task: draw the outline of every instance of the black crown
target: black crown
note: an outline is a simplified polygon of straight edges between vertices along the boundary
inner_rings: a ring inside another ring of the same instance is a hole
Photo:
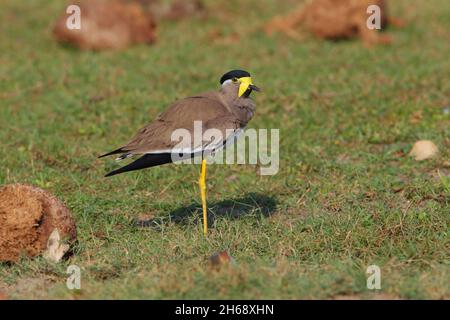
[[[235,78],[250,77],[250,73],[246,72],[248,71],[240,70],[233,70],[226,73],[222,76],[220,80],[220,84],[222,84],[227,80]]]

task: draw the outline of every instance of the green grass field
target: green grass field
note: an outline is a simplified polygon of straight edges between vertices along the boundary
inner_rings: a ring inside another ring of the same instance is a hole
[[[367,49],[358,41],[330,42],[309,38],[300,43],[282,36],[268,38],[256,29],[269,17],[289,10],[293,1],[208,1],[212,12],[206,20],[198,18],[160,24],[158,44],[116,52],[92,53],[61,47],[51,37],[51,26],[63,8],[60,1],[31,0],[27,1],[3,0],[0,6],[0,184],[20,182],[36,185],[54,193],[72,209],[78,227],[78,242],[73,257],[56,265],[41,258],[0,265],[0,287],[10,298],[83,299],[104,298],[185,299],[305,299],[349,297],[370,298],[449,299],[450,151],[450,47],[449,42],[450,14],[447,0],[418,1],[394,0],[390,13],[408,20],[405,28],[388,30],[395,37],[392,45]],[[208,167],[208,202],[215,220],[207,239],[202,234],[200,200],[197,183],[199,166],[170,165],[104,179],[103,174],[117,166],[113,160],[98,160],[97,155],[119,146],[176,99],[218,87],[218,78],[225,72],[238,67],[251,71],[255,83],[265,91],[254,96],[258,110],[249,128],[280,128],[280,170],[275,176],[259,176],[252,165],[212,165]],[[439,146],[440,156],[420,163],[407,156],[413,142],[428,138]],[[215,271],[208,269],[208,256],[225,249],[236,259],[236,266]],[[369,291],[366,287],[366,267],[373,264],[381,266],[382,290]],[[81,291],[66,289],[66,268],[74,263],[82,268]],[[241,33],[241,41],[229,44],[211,41],[212,32]],[[132,221],[142,215],[156,217],[152,228],[136,228]]]

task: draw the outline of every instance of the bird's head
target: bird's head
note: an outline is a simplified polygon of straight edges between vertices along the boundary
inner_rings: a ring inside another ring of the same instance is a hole
[[[260,91],[260,89],[252,83],[251,75],[247,71],[241,70],[233,70],[226,73],[221,77],[220,82],[223,88],[231,88],[231,89],[235,88],[235,92],[237,92],[237,97],[248,97],[252,91]]]

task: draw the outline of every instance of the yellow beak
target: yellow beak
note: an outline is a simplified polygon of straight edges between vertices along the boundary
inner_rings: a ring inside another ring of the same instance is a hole
[[[241,97],[249,88],[256,91],[260,91],[259,88],[254,85],[253,85],[251,77],[241,77],[243,78],[239,78],[238,80],[240,83],[238,95],[238,97]]]

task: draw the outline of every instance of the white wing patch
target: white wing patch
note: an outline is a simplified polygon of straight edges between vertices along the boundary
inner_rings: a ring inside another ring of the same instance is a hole
[[[147,154],[171,153],[178,154],[194,154],[205,153],[209,154],[214,153],[219,150],[235,143],[239,136],[243,133],[245,128],[240,128],[235,130],[224,142],[222,138],[221,140],[209,142],[201,146],[194,148],[195,149],[189,148],[176,148],[168,149],[154,150],[144,153]],[[132,155],[127,155],[126,158],[127,158]]]

